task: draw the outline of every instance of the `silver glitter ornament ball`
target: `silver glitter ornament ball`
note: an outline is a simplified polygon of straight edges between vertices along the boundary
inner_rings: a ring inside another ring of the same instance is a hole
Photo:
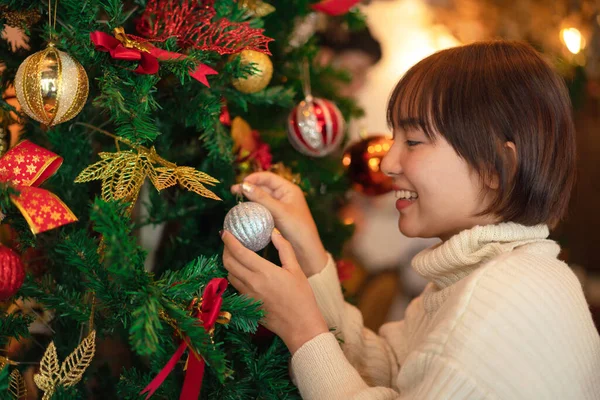
[[[247,248],[253,251],[258,251],[266,247],[269,243],[271,239],[271,234],[274,228],[274,220],[269,210],[260,204],[253,202],[243,202],[232,208],[227,214],[224,221],[224,229],[230,232]]]

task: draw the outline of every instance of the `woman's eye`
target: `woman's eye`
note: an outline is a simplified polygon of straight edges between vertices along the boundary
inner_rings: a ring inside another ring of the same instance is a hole
[[[421,142],[409,140],[407,140],[406,143],[409,147],[412,147],[417,145],[421,143]]]

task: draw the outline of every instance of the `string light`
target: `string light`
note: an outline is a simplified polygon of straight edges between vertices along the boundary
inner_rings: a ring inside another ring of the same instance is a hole
[[[573,54],[578,54],[585,46],[585,40],[580,32],[577,28],[571,27],[569,28],[565,28],[560,31],[560,35],[561,39],[569,51]]]

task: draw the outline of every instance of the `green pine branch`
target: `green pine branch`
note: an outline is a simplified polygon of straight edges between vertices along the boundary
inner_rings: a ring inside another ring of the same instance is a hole
[[[9,337],[18,340],[21,338],[25,338],[30,336],[28,329],[29,324],[33,322],[34,318],[30,315],[17,313],[9,314],[2,312],[0,315],[0,346],[4,347]]]

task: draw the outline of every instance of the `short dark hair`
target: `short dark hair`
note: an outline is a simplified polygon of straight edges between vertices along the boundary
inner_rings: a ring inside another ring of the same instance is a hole
[[[491,41],[470,44],[440,51],[422,60],[407,71],[395,88],[388,103],[387,118],[391,128],[422,129],[430,139],[435,140],[436,133],[442,135],[462,158],[484,179],[497,175],[499,179],[498,196],[483,214],[494,213],[504,220],[531,226],[544,223],[554,227],[565,214],[575,179],[575,130],[572,118],[572,108],[565,82],[545,60],[528,44],[510,41]],[[504,147],[506,142],[513,142],[516,147],[517,158],[516,163]]]

